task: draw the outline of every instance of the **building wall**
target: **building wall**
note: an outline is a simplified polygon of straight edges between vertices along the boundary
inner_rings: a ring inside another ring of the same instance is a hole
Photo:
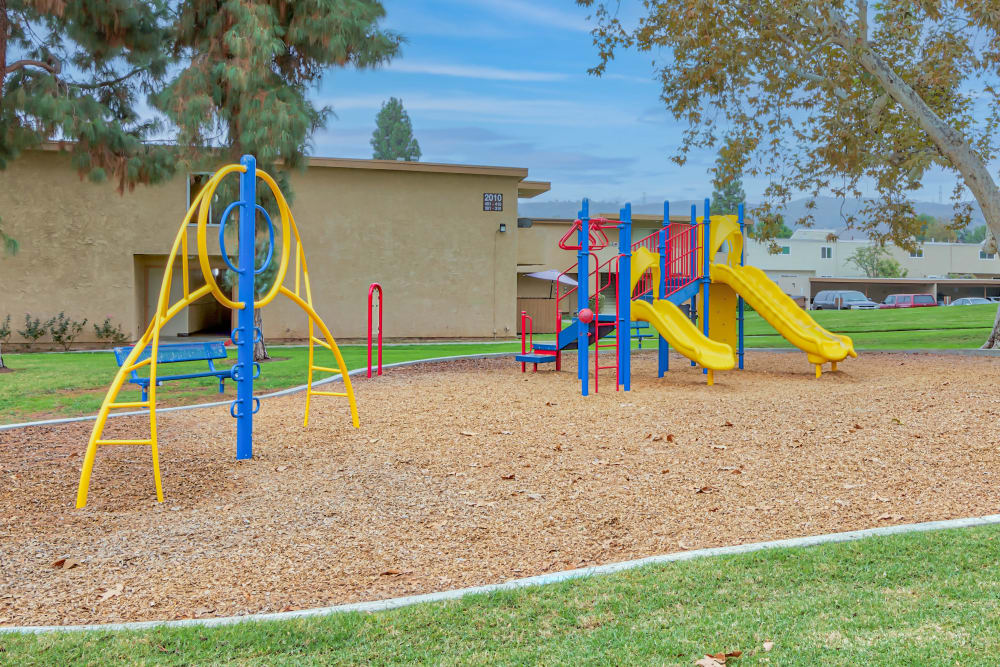
[[[768,245],[748,239],[746,246],[746,262],[762,269],[782,285],[782,274],[824,277],[863,277],[864,273],[854,264],[848,261],[857,249],[870,245],[868,240],[840,240],[829,242],[822,239],[806,238],[797,238],[798,233],[790,239],[776,239],[775,244],[789,248],[788,254],[770,254]],[[943,278],[950,274],[972,274],[978,277],[989,277],[1000,276],[1000,258],[985,259],[980,257],[981,247],[977,244],[927,242],[921,244],[923,257],[912,257],[909,252],[894,246],[887,246],[890,256],[897,260],[910,278],[937,277]],[[824,247],[830,249],[830,258],[822,257]],[[820,230],[807,230],[811,234],[801,234],[806,237]]]
[[[510,336],[515,332],[517,239],[517,169],[478,174],[315,166],[290,178],[295,197],[291,207],[304,241],[316,308],[337,337],[360,338],[365,334],[368,283],[378,280],[385,289],[384,329],[388,337],[475,337]],[[5,230],[21,242],[20,254],[0,259],[0,319],[9,313],[19,326],[26,312],[45,319],[63,310],[70,317],[98,322],[109,316],[135,338],[146,323],[144,268],[153,256],[165,257],[186,211],[188,178],[184,174],[162,185],[138,188],[120,197],[112,184],[96,185],[79,179],[65,154],[41,150],[25,154],[0,175],[0,212]],[[264,312],[264,333],[269,338],[301,338],[307,335],[306,318],[297,307],[280,296]],[[506,203],[504,212],[482,212],[483,192],[502,192]],[[221,263],[215,232],[209,231],[209,250],[215,264]],[[89,323],[80,342],[93,341],[93,330]],[[189,232],[191,255],[197,255],[193,227]],[[196,325],[206,315],[199,310],[189,320]]]

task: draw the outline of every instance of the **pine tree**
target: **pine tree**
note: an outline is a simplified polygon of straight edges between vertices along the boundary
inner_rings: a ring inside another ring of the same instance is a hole
[[[738,205],[744,202],[745,198],[741,174],[735,173],[728,167],[724,157],[726,151],[725,147],[720,152],[716,165],[711,171],[713,175],[712,183],[714,189],[711,199],[711,210],[712,214],[729,215],[735,215],[738,211]]]
[[[252,152],[260,168],[274,174],[288,197],[288,170],[303,167],[310,133],[324,124],[330,109],[316,107],[306,95],[329,67],[375,67],[397,54],[402,38],[377,26],[386,13],[380,0],[41,0],[0,0],[0,171],[24,151],[51,140],[63,141],[81,175],[98,182],[113,178],[120,192],[167,180],[185,163],[208,169]],[[166,123],[140,114],[143,102],[162,113]],[[232,200],[234,178],[219,199]],[[260,203],[274,210],[268,192]],[[10,245],[0,223],[0,242]],[[150,143],[165,138],[169,143]]]
[[[419,144],[413,134],[412,123],[400,100],[392,96],[388,101],[383,104],[376,118],[376,128],[370,141],[373,148],[373,159],[392,160],[403,159],[409,161],[417,161],[421,156]]]

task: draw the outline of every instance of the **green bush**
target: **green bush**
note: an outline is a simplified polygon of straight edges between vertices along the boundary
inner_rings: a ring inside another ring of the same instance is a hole
[[[26,349],[30,350],[34,344],[46,333],[46,326],[37,318],[32,319],[30,314],[25,314],[25,324],[23,329],[16,332],[25,339],[25,343]]]
[[[76,321],[66,317],[64,312],[60,312],[56,317],[54,317],[47,322],[46,326],[54,342],[62,346],[64,350],[69,350],[72,344],[82,331],[88,319],[81,321]]]
[[[8,313],[2,325],[0,325],[0,342],[7,343],[12,333],[12,330],[10,325],[11,317]]]
[[[100,326],[95,323],[93,326],[98,339],[109,343],[113,346],[120,346],[124,344],[128,341],[128,336],[122,331],[121,326],[112,324],[111,320],[108,316]]]

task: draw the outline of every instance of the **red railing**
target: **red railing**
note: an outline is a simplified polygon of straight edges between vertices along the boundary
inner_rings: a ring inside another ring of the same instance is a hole
[[[564,293],[560,295],[561,287],[562,283],[561,279],[573,270],[578,268],[578,264],[575,263],[558,275],[556,282],[556,332],[557,336],[562,330],[562,311],[561,302],[573,294],[579,289],[580,282],[580,276],[577,274],[577,285],[570,288]],[[590,257],[593,261],[595,268],[584,280],[585,289],[589,291],[589,278],[595,274],[599,265],[598,259],[595,253],[591,252]],[[576,312],[576,308],[571,308],[569,312]]]
[[[697,243],[697,234],[696,227],[686,226],[682,230],[668,236],[665,241],[665,270],[660,278],[665,284],[665,297],[686,286],[697,279],[698,253],[701,248]],[[652,293],[655,298],[659,298],[659,293],[653,293],[652,271],[647,269],[637,283],[632,298],[636,299]],[[659,240],[660,229],[652,234],[634,243],[633,250],[643,247],[655,253],[660,253]]]
[[[524,354],[529,351],[533,351],[533,321],[526,311],[521,311],[521,353]],[[526,372],[526,362],[521,362],[522,373]],[[533,370],[537,371],[537,364],[534,364]]]
[[[382,373],[382,353],[383,343],[382,322],[383,300],[383,291],[380,283],[371,283],[368,293],[368,321],[367,344],[367,377],[372,378],[372,342],[373,320],[372,313],[374,292],[378,291],[378,322],[377,345],[377,374],[379,377]]]

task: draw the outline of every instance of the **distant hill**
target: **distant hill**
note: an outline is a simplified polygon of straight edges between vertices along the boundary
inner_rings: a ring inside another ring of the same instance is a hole
[[[855,230],[845,230],[843,220],[844,216],[858,213],[866,203],[862,200],[840,200],[830,197],[821,197],[816,200],[816,208],[810,211],[806,208],[807,198],[792,200],[783,212],[786,223],[794,228],[793,222],[811,212],[814,219],[813,227],[823,229],[833,229],[842,239],[863,238],[864,234]],[[519,203],[519,215],[523,217],[552,218],[575,218],[580,206],[580,201],[553,200],[540,202],[524,201]],[[953,213],[951,204],[940,204],[932,202],[915,202],[914,206],[918,214],[927,214],[939,218],[950,219]],[[618,211],[624,202],[592,200],[590,204],[592,213]],[[663,203],[648,200],[643,204],[633,203],[633,213],[661,214]],[[703,201],[680,200],[670,202],[671,214],[683,214],[689,212],[691,204],[696,203],[700,213]],[[986,223],[978,205],[973,201],[972,228]]]

